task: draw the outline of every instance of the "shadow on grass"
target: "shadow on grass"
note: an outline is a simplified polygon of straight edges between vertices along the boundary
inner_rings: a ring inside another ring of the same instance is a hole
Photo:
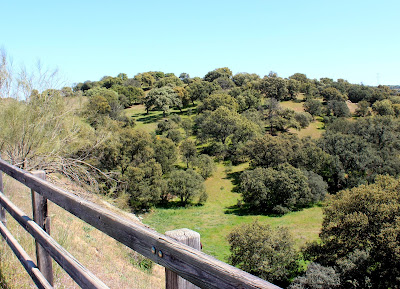
[[[223,212],[226,214],[231,214],[239,216],[257,216],[261,215],[271,217],[281,217],[284,215],[278,214],[270,213],[263,211],[258,210],[247,205],[244,205],[238,204],[236,205],[230,206]]]
[[[239,193],[240,176],[242,172],[243,171],[239,171],[237,172],[233,172],[227,173],[227,179],[231,180],[233,187],[232,192]]]
[[[162,114],[152,114],[154,115],[143,113],[142,116],[137,118],[136,121],[142,122],[146,124],[156,122],[164,117],[163,116]]]
[[[183,209],[191,207],[200,207],[204,206],[204,204],[196,203],[192,203],[184,204],[180,201],[170,201],[166,202],[162,202],[156,205],[156,208],[171,209]]]
[[[159,110],[150,110],[149,114],[145,113],[147,112],[137,113],[132,115],[136,120],[137,121],[142,122],[146,124],[156,122],[163,118],[167,118],[172,115],[174,114],[179,115],[187,115],[189,110],[191,115],[196,113],[196,106],[190,106],[180,111],[171,111],[167,114],[164,116],[162,112]]]

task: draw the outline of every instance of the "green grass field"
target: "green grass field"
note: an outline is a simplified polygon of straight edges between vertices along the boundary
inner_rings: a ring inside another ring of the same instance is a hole
[[[143,222],[149,225],[161,233],[165,233],[165,231],[183,228],[188,228],[200,233],[203,246],[203,251],[225,262],[229,254],[229,245],[227,241],[227,236],[232,229],[241,224],[253,222],[255,220],[275,226],[287,227],[293,234],[299,247],[303,245],[308,241],[317,239],[322,221],[322,209],[319,207],[308,208],[298,212],[293,212],[281,217],[275,217],[256,215],[252,215],[251,212],[242,211],[236,207],[237,201],[241,198],[240,194],[233,192],[234,186],[233,184],[234,180],[233,176],[246,168],[246,164],[238,166],[232,168],[232,172],[227,174],[224,164],[217,164],[217,170],[213,176],[206,180],[205,185],[209,197],[204,206],[193,206],[186,208],[156,208],[154,211],[143,216]]]

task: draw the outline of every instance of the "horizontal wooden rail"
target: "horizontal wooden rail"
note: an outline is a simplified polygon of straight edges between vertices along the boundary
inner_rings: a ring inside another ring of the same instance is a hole
[[[25,269],[31,277],[33,281],[39,289],[51,289],[53,288],[43,275],[41,273],[34,262],[8,230],[2,222],[0,222],[0,232],[3,237],[6,241]]]
[[[96,288],[100,288],[104,289],[109,288],[100,280],[88,270],[50,236],[37,224],[32,220],[9,200],[3,193],[0,193],[0,203],[21,226],[32,235],[35,239],[51,256],[72,278],[81,288],[86,288],[91,289]]]
[[[280,288],[272,284],[239,269],[229,265],[210,256],[147,228],[143,225],[124,218],[110,211],[59,188],[46,181],[40,179],[0,159],[0,169],[7,174],[71,213],[110,236],[148,258],[183,277],[192,283],[202,288],[214,288],[218,289],[227,288]]]

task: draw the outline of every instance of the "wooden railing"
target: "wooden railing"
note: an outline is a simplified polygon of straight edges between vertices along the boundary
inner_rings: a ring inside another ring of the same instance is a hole
[[[189,235],[191,234],[169,232],[170,237],[156,232],[147,228],[141,224],[127,219],[108,210],[57,187],[43,179],[9,164],[0,158],[0,217],[1,221],[0,228],[1,233],[34,281],[39,288],[52,288],[52,277],[47,276],[50,269],[39,263],[40,270],[16,241],[6,227],[5,209],[33,236],[38,244],[37,255],[46,258],[45,253],[50,256],[83,288],[108,288],[104,283],[91,273],[49,235],[49,225],[45,210],[47,199],[125,245],[160,265],[166,268],[167,288],[188,288],[180,282],[173,282],[175,273],[200,288],[280,288],[270,283],[216,259],[194,248],[193,241],[186,242],[189,246],[178,241],[181,235]],[[1,171],[5,173],[30,188],[34,197],[38,194],[41,199],[33,203],[35,213],[41,221],[37,224],[18,208],[4,195],[2,186]]]

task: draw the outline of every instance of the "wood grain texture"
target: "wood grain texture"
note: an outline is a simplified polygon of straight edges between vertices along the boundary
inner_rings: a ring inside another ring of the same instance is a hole
[[[187,245],[197,250],[201,251],[200,234],[190,229],[184,228],[183,229],[179,229],[165,232],[165,235],[179,242]],[[195,285],[184,279],[176,274],[176,273],[169,270],[165,268],[166,285],[166,289],[195,289],[200,288]]]
[[[7,229],[4,224],[0,221],[0,232],[3,237],[30,276],[31,278],[38,288],[43,289],[49,289],[53,288],[52,286],[46,279],[39,270],[34,262],[17,241]]]
[[[16,221],[40,243],[40,244],[52,257],[71,277],[80,287],[90,289],[99,288],[104,289],[109,288],[100,280],[75,259],[73,256],[62,247],[31,219],[8,199],[4,194],[0,193],[0,202],[3,206]]]
[[[5,225],[3,226],[7,226],[6,217],[6,211],[0,204],[0,221]],[[2,174],[3,176],[3,174],[1,170],[0,171],[0,192],[4,193],[3,180]]]
[[[48,215],[48,203],[46,198],[31,189],[33,216],[34,222],[40,226],[49,236],[50,234],[50,218]],[[35,241],[36,248],[37,264],[44,277],[45,277],[52,286],[54,285],[53,274],[52,259],[50,255],[39,243],[40,242]],[[31,173],[37,177],[44,180],[46,179],[46,173],[43,171],[36,171]]]
[[[142,224],[131,221],[97,205],[82,199],[26,172],[7,163],[0,159],[0,169],[12,177],[34,190],[61,207],[120,242],[131,248],[146,257],[172,271],[194,284],[202,288],[214,288],[218,289],[227,288],[235,289],[240,288],[280,288],[268,282],[227,264],[201,252],[147,228]],[[162,258],[152,252],[152,246],[163,252]]]

